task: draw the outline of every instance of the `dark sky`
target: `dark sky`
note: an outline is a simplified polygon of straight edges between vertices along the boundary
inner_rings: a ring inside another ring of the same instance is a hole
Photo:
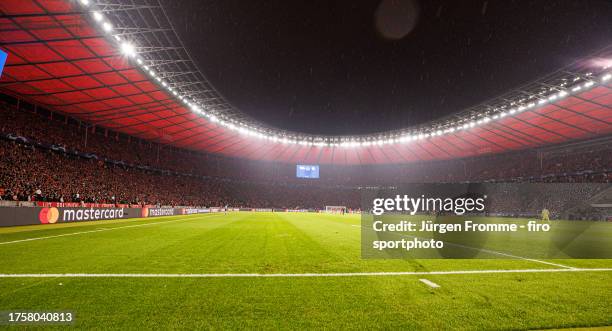
[[[366,133],[405,127],[435,119],[478,103],[549,73],[607,45],[612,35],[612,1],[581,0],[573,1],[507,1],[428,0],[338,1],[318,0],[300,1],[278,0],[255,1],[237,0],[163,0],[169,16],[190,53],[215,87],[237,108],[259,120],[280,128],[311,133],[334,134]]]

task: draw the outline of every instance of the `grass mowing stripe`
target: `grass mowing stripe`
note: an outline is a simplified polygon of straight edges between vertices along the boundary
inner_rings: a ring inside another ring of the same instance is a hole
[[[570,272],[601,272],[612,271],[612,268],[585,268],[581,269],[577,268],[567,269],[523,269],[489,270],[468,270],[446,271],[426,271],[404,272],[363,272],[341,273],[300,273],[272,274],[250,273],[230,273],[208,274],[158,274],[152,273],[148,274],[134,273],[102,273],[98,274],[80,273],[37,274],[0,274],[0,278],[252,278],[261,277],[266,278],[285,277],[289,278],[294,277],[347,277],[370,276],[395,276],[418,275],[450,275],[473,274],[492,274],[515,273],[547,273]]]
[[[170,223],[186,220],[190,218],[180,218],[180,219],[164,221],[139,224],[124,226],[115,227],[109,228],[99,228],[95,230],[82,231],[50,236],[38,237],[17,240],[4,242],[0,242],[0,245],[12,244],[17,243],[33,241],[39,240],[56,238],[76,235],[92,233],[121,229],[137,227],[153,225],[161,224]],[[197,217],[192,219],[198,219]]]

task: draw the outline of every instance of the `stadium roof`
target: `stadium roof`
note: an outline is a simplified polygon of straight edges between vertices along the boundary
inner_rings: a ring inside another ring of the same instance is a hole
[[[342,136],[318,136],[277,129],[252,119],[233,107],[214,89],[194,63],[175,32],[158,0],[95,1],[91,0],[2,0],[0,4],[0,48],[10,54],[0,84],[0,90],[53,110],[67,114],[99,126],[142,138],[180,147],[237,157],[295,163],[372,164],[395,163],[454,158],[528,148],[612,134],[612,95],[609,63],[612,59],[612,46],[589,58],[608,59],[598,66],[584,65],[592,61],[581,61],[494,99],[426,125],[368,135]]]

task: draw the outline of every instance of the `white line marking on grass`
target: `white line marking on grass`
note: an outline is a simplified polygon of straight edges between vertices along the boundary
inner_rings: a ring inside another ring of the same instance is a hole
[[[126,274],[118,273],[93,274],[87,273],[68,273],[46,274],[0,274],[0,278],[106,278],[252,278],[261,277],[265,278],[300,277],[346,277],[369,276],[394,276],[417,275],[444,275],[467,274],[493,274],[516,273],[551,273],[574,272],[599,272],[612,271],[612,268],[576,268],[572,269],[518,269],[496,270],[471,270],[449,271],[428,271],[406,272],[366,272],[344,273],[303,273],[281,274],[241,273],[194,274],[165,274],[143,273],[130,273]]]
[[[519,256],[491,250],[480,248],[473,247],[465,245],[449,242],[445,242],[445,244],[464,248],[469,249],[476,250],[492,254],[504,256],[516,259],[519,259],[553,266],[570,269],[577,269],[577,268],[569,266],[551,262]],[[405,235],[400,233],[390,232],[393,234],[403,237],[423,239],[419,237],[410,235]],[[359,227],[368,228],[362,225]]]
[[[418,280],[429,286],[430,287],[434,288],[438,288],[441,286],[427,279],[420,279]]]
[[[362,227],[359,225],[350,225],[353,227]]]
[[[5,242],[0,242],[0,245],[12,244],[17,243],[33,241],[39,240],[56,238],[76,235],[83,234],[93,233],[105,231],[112,231],[110,230],[129,228],[136,227],[153,225],[160,224],[176,222],[187,219],[188,218],[182,218],[180,219],[167,221],[157,222],[153,222],[140,224],[116,227],[108,228],[99,228],[95,230],[84,231],[48,236],[31,238],[11,241]]]
[[[577,268],[565,265],[560,264],[536,259],[528,258],[523,257],[505,253],[489,250],[485,249],[481,249],[481,251],[494,254],[505,256],[518,259],[535,262],[550,265],[564,268],[569,269],[577,269]]]

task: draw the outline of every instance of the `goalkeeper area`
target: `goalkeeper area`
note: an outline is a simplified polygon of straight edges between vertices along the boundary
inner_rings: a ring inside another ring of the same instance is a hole
[[[352,329],[548,329],[578,327],[600,327],[612,325],[612,260],[542,260],[521,258],[503,259],[362,259],[360,253],[361,222],[358,214],[314,213],[229,212],[167,217],[0,228],[0,305],[5,310],[36,310],[72,311],[75,316],[74,326],[84,329],[124,328],[137,325],[142,329],[207,329],[214,328],[301,329],[305,328]]]
[[[347,211],[347,207],[345,206],[325,206],[325,211],[326,213],[339,214],[345,214]]]

